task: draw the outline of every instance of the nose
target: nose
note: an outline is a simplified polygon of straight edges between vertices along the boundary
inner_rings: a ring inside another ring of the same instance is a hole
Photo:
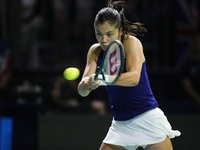
[[[106,38],[103,34],[102,39],[102,43],[106,43]]]

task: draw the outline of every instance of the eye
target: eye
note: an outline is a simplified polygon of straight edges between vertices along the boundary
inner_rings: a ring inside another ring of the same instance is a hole
[[[107,34],[108,37],[110,37],[114,34]]]
[[[97,32],[96,35],[101,36],[101,33],[99,32]]]

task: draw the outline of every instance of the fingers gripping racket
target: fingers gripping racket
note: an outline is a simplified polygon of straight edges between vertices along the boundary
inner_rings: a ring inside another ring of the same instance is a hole
[[[93,82],[95,82],[98,80],[104,81],[102,82],[104,83],[100,85],[111,85],[115,83],[118,79],[123,70],[125,61],[124,54],[124,49],[122,43],[118,40],[113,40],[108,46],[105,52],[104,53],[100,67],[97,69],[96,74],[93,78]]]

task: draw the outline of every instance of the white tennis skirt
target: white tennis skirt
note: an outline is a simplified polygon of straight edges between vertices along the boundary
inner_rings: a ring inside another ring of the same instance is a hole
[[[172,130],[171,126],[166,117],[161,109],[157,108],[150,110],[132,119],[125,121],[117,121],[113,119],[112,124],[103,142],[104,143],[122,146],[145,146],[151,144],[159,143],[165,140],[166,136],[170,137],[168,138],[173,138],[177,136],[180,136],[181,133],[177,130]]]

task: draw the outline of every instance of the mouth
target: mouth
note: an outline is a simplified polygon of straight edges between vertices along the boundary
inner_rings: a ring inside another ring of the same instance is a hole
[[[105,51],[107,49],[107,45],[102,45],[102,47]]]

